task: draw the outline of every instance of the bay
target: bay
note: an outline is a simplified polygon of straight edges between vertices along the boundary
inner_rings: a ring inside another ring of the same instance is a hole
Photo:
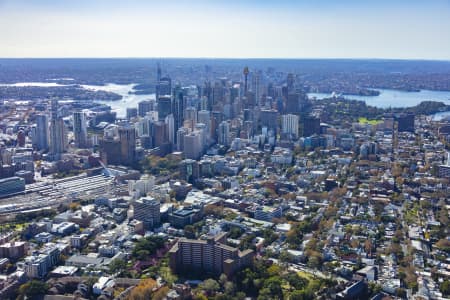
[[[450,104],[450,91],[441,91],[421,90],[418,92],[410,92],[398,90],[386,89],[374,89],[381,93],[377,96],[344,95],[344,98],[349,99],[365,101],[367,105],[383,108],[394,107],[409,107],[417,105],[424,101],[434,101],[443,102],[448,105]],[[310,98],[314,97],[317,99],[322,99],[331,97],[333,95],[329,93],[307,93]]]

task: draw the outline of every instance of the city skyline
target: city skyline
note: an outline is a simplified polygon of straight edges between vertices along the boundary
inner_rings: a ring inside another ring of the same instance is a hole
[[[16,1],[2,0],[0,4],[0,34],[2,43],[0,57],[94,57],[150,57],[257,58],[376,58],[450,60],[450,40],[444,37],[450,36],[450,2],[440,0],[429,3],[421,1],[372,1],[363,3],[359,1],[347,0],[337,3],[327,0],[313,1],[233,1],[196,1],[192,2],[177,0],[161,3],[154,1],[129,1],[125,4],[118,1]]]

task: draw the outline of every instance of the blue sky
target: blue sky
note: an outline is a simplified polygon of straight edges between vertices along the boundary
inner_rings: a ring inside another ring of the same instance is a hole
[[[122,1],[116,0],[0,0],[0,57],[231,57],[330,58],[383,58],[450,59],[450,0],[380,0],[376,1],[362,0],[280,0],[276,1],[264,0],[202,0],[198,1],[176,0],[155,1],[133,0]]]

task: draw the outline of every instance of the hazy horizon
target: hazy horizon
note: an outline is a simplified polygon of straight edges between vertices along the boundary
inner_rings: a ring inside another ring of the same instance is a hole
[[[184,0],[156,1],[130,0],[125,3],[117,0],[76,1],[58,0],[27,1],[23,0],[0,0],[0,57],[7,58],[186,58],[273,59],[376,59],[433,60],[450,61],[450,0],[425,1],[416,0],[370,1],[343,0],[338,2],[330,0],[304,1],[284,0],[276,1],[236,0],[188,1]]]

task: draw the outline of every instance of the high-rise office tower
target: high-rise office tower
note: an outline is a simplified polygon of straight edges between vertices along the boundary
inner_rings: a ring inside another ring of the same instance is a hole
[[[136,158],[136,132],[135,128],[128,125],[119,127],[119,136],[121,151],[121,160],[122,164],[129,165],[133,164]]]
[[[248,67],[245,67],[243,71],[244,77],[244,94],[245,96],[248,90],[248,77],[249,71]]]
[[[293,114],[292,113],[296,114],[300,112],[301,103],[300,105],[301,100],[301,95],[297,93],[291,93],[293,94],[288,94],[287,99],[285,112]]]
[[[158,99],[160,95],[160,89],[161,73],[161,68],[159,62],[157,65],[157,72],[156,85],[155,89],[156,93],[156,99]]]
[[[87,146],[87,134],[86,121],[86,117],[85,113],[81,111],[78,111],[73,113],[73,129],[76,147],[83,148]]]
[[[189,132],[189,130],[188,129],[184,127],[180,127],[177,131],[176,136],[177,136],[176,141],[177,139],[176,146],[176,150],[179,151],[183,151],[184,149],[184,136],[188,134]]]
[[[207,138],[206,125],[202,123],[197,123],[195,126],[195,131],[198,132],[199,132],[201,139],[200,137],[201,143],[201,147],[202,151],[206,148],[207,140]]]
[[[52,110],[51,109],[52,117],[50,127],[50,152],[57,160],[59,157],[66,149],[67,139],[66,135],[64,122],[62,118],[58,114],[58,104],[57,100],[52,100],[51,104]]]
[[[172,111],[174,118],[174,124],[175,132],[179,128],[183,126],[184,118],[184,109],[185,105],[184,100],[184,94],[183,90],[180,85],[178,85],[174,88],[173,95],[173,104]]]
[[[36,129],[36,134],[35,141],[37,150],[47,150],[48,148],[48,135],[49,129],[48,124],[48,120],[47,116],[43,114],[40,114],[36,116],[36,124],[37,122]]]
[[[50,129],[50,153],[57,156],[63,153],[66,149],[66,143],[65,128],[64,123],[62,118],[56,118],[58,119],[53,119],[51,120]]]
[[[252,77],[252,91],[254,94],[257,105],[260,105],[262,93],[261,95],[261,79],[262,75],[261,72],[255,72]]]
[[[149,135],[150,133],[150,124],[153,122],[148,122],[150,121],[146,118],[140,120],[136,123],[135,124],[137,132],[137,136],[139,137]]]
[[[100,140],[99,144],[100,152],[100,156],[103,163],[106,164],[118,165],[122,163],[121,158],[121,145],[119,140],[113,139],[115,138],[105,136],[104,138]]]
[[[202,123],[205,124],[207,132],[207,135],[210,136],[211,134],[211,116],[210,111],[206,110],[200,110],[197,114],[197,119],[198,123]]]
[[[138,103],[138,115],[141,117],[145,117],[146,113],[153,110],[154,106],[154,102],[153,102],[150,100],[143,100]]]
[[[303,119],[303,136],[306,137],[311,136],[315,134],[320,134],[320,119],[316,117],[312,116],[305,116]]]
[[[155,122],[159,120],[158,111],[148,111],[144,119],[149,121],[150,122]]]
[[[200,110],[208,110],[208,98],[206,96],[202,96],[200,100]]]
[[[230,125],[227,121],[223,121],[219,124],[218,129],[218,143],[222,145],[229,146],[230,142],[229,140],[230,132]]]
[[[158,121],[151,124],[151,134],[150,134],[153,138],[153,146],[155,147],[159,147],[163,145],[168,143],[168,128],[167,124],[163,121]]]
[[[222,83],[223,82],[217,81],[217,83],[216,81],[212,90],[212,106],[213,108],[217,105],[223,104],[224,103],[225,95],[224,87]]]
[[[289,73],[287,76],[287,91],[289,95],[289,93],[293,93],[295,92],[294,87],[295,80],[294,75],[295,74]]]
[[[126,111],[126,119],[130,120],[130,119],[138,116],[138,112],[137,108],[127,108]]]
[[[277,132],[278,124],[278,113],[276,110],[270,109],[272,110],[261,110],[260,115],[260,117],[261,125],[267,127],[270,131],[271,129],[275,133]]]
[[[212,110],[213,106],[213,90],[211,84],[211,82],[207,81],[206,81],[201,89],[201,96],[206,98],[207,105],[206,110]]]
[[[133,203],[134,215],[134,219],[142,221],[145,229],[152,229],[160,225],[160,202],[152,198],[142,198],[137,200]]]
[[[415,115],[410,113],[408,114],[401,114],[395,115],[395,119],[398,123],[398,132],[411,132],[413,133],[415,129],[415,123],[414,125],[415,119]]]
[[[196,108],[191,106],[192,107],[187,107],[185,111],[185,120],[190,120],[192,123],[192,128],[197,122],[197,110]]]
[[[161,78],[159,84],[159,96],[167,95],[171,95],[172,91],[171,78],[168,76]]]
[[[201,139],[202,139],[200,132],[195,131],[189,134],[188,134],[183,137],[184,141],[183,142],[184,150],[183,150],[185,158],[190,159],[195,159],[195,160],[199,159],[202,153],[202,147],[201,143],[202,143]]]
[[[287,114],[282,116],[282,133],[285,134],[291,135],[294,139],[298,137],[299,125],[299,117],[296,115],[291,114]]]
[[[170,95],[166,95],[162,96],[162,94],[158,99],[158,114],[159,120],[163,120],[162,121],[171,113],[172,113],[172,100]]]
[[[174,143],[175,141],[175,122],[173,114],[169,114],[165,119],[166,129],[167,127],[168,140],[170,143]]]
[[[217,140],[219,124],[223,121],[223,115],[221,111],[212,111],[211,124],[211,132],[212,136],[211,137],[215,140]]]

